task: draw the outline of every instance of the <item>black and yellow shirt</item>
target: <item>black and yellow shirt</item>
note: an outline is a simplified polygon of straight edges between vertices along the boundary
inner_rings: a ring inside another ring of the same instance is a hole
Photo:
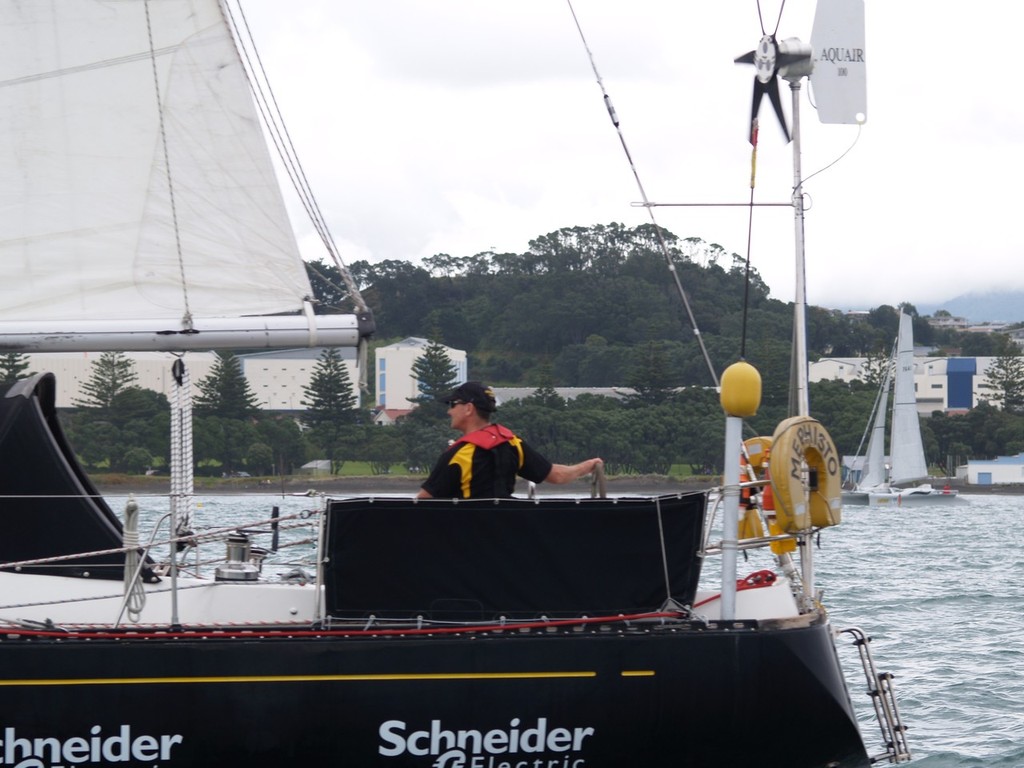
[[[428,478],[421,486],[435,498],[507,498],[513,494],[517,475],[537,483],[544,481],[553,466],[545,457],[533,449],[508,429],[498,424],[493,424],[464,436],[453,444],[439,459]]]

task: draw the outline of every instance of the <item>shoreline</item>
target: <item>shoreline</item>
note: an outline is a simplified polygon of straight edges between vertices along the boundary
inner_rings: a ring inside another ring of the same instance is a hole
[[[333,495],[415,494],[424,478],[413,476],[365,476],[333,477],[293,475],[279,478],[218,478],[196,477],[194,495],[265,494],[281,493],[290,495],[307,493]],[[633,494],[648,495],[707,490],[719,484],[707,478],[678,479],[661,475],[611,476],[606,481],[607,492],[617,495]],[[169,477],[164,476],[154,477],[115,475],[98,475],[91,478],[100,493],[118,495],[132,494],[167,495],[170,491]],[[950,487],[963,495],[1024,495],[1024,483],[986,486],[974,486],[959,482],[949,482]],[[562,486],[538,486],[546,492],[556,488],[570,494],[588,494],[591,489],[591,481],[578,481]],[[944,480],[936,478],[932,485],[946,484]],[[525,492],[526,484],[520,484],[519,493]]]

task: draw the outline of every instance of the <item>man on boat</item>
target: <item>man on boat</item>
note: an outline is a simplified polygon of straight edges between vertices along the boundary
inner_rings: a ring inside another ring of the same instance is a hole
[[[592,458],[574,465],[554,464],[504,426],[490,423],[491,415],[496,411],[497,403],[492,389],[477,381],[468,381],[440,399],[447,404],[451,427],[464,435],[456,441],[441,455],[416,498],[507,498],[512,496],[517,475],[536,483],[545,482],[564,484],[593,472],[603,461],[599,458]]]

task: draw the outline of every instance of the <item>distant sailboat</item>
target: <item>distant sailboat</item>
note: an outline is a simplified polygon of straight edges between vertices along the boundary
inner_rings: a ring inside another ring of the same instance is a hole
[[[912,317],[901,312],[897,341],[892,365],[888,366],[874,411],[862,475],[854,490],[843,492],[843,505],[901,505],[911,503],[943,503],[958,499],[957,491],[948,489],[937,490],[927,483],[906,487],[899,485],[928,478],[928,474],[920,428],[914,383],[913,340]],[[890,461],[886,465],[885,446],[885,431],[889,391],[894,379],[891,438],[890,439]]]

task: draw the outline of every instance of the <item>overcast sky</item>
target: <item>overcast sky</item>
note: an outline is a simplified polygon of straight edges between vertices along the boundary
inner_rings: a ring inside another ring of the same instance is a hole
[[[523,252],[531,239],[561,228],[620,222],[630,227],[650,221],[619,142],[565,0],[243,0],[244,7],[307,174],[345,260],[418,259],[442,252],[459,257],[489,250]],[[813,304],[843,307],[939,302],[973,290],[1024,289],[1024,192],[1024,126],[1020,48],[1024,6],[1005,0],[867,0],[868,119],[864,127],[820,124],[805,89],[800,101],[805,179],[852,149],[843,159],[805,183],[811,209],[806,214],[808,294]],[[755,46],[762,32],[754,0],[575,0],[574,8],[612,101],[649,200],[661,202],[747,202],[750,196],[748,127],[753,70],[732,60]],[[793,299],[793,216],[790,208],[760,208],[754,214],[751,259],[778,299]],[[696,236],[746,255],[747,209],[663,208],[655,210],[657,222],[681,237]],[[790,154],[766,99],[762,111],[756,201],[788,201],[793,177]],[[787,1],[778,34],[809,41],[815,5],[810,0]],[[779,14],[780,0],[761,0],[766,27],[771,31]],[[299,237],[305,254],[316,254],[304,225]],[[782,82],[783,100],[789,115],[789,88]]]

